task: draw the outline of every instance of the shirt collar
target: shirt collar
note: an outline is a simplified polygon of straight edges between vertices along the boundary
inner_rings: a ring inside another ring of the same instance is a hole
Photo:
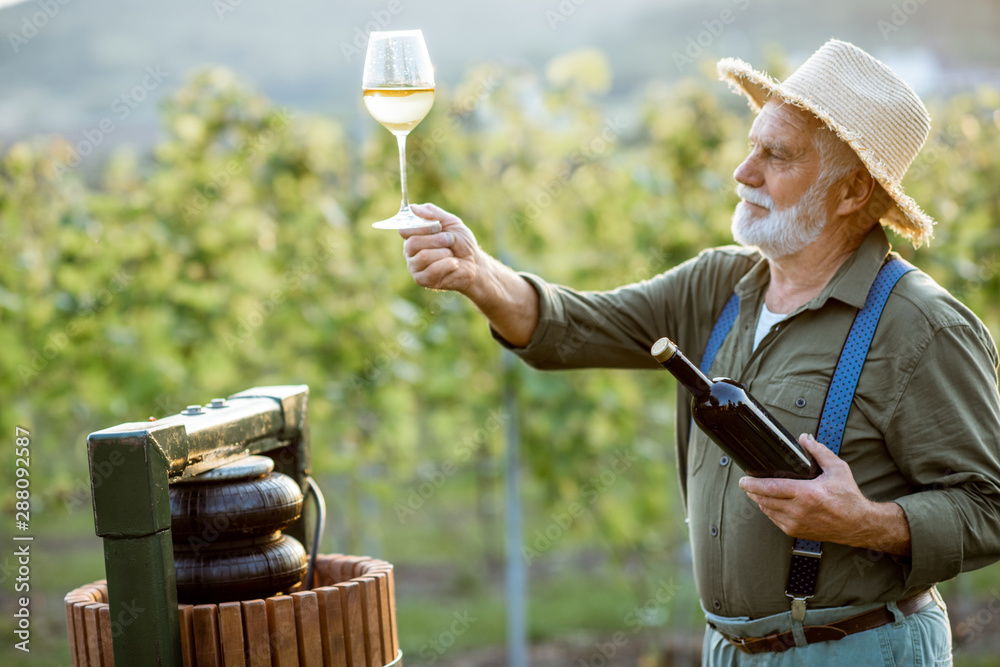
[[[891,248],[882,225],[875,225],[862,242],[858,249],[840,266],[835,274],[819,294],[799,310],[821,308],[829,298],[835,298],[860,310],[864,305],[871,286]],[[735,291],[742,301],[756,294],[760,299],[770,280],[770,272],[767,260],[763,258],[738,282]]]

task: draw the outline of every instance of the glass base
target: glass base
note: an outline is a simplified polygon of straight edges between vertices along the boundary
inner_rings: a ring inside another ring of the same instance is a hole
[[[429,220],[417,216],[410,211],[408,207],[400,210],[396,215],[391,218],[377,222],[372,223],[372,227],[378,229],[415,229],[429,227],[438,224],[437,221]]]

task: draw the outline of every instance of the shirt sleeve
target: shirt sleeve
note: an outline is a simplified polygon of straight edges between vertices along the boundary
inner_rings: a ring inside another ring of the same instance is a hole
[[[543,370],[601,367],[634,368],[653,368],[657,366],[648,349],[659,336],[667,335],[664,311],[666,299],[663,276],[607,292],[580,292],[567,287],[550,284],[531,274],[521,274],[539,294],[539,321],[528,347],[515,349],[494,331],[494,337],[533,367]]]
[[[541,370],[588,368],[657,368],[658,364],[649,353],[651,345],[661,337],[668,336],[683,349],[696,348],[699,355],[713,323],[711,319],[731,295],[735,284],[756,260],[744,249],[725,247],[704,251],[700,255],[650,279],[608,291],[580,291],[549,283],[530,273],[521,274],[535,289],[539,297],[539,322],[528,345],[523,348],[514,347],[493,330],[494,338],[530,365]]]
[[[954,577],[961,572],[984,567],[1000,558],[1000,397],[997,385],[997,352],[987,332],[965,323],[940,328],[933,335],[914,366],[889,424],[885,439],[893,457],[915,492],[895,500],[903,508],[911,533],[911,559],[902,561],[907,589],[923,588]]]

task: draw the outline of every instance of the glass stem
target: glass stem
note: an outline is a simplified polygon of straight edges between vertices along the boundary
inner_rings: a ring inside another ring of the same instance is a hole
[[[401,203],[400,212],[409,212],[407,181],[406,156],[405,146],[407,133],[400,133],[396,135],[399,153],[400,168],[401,176]]]

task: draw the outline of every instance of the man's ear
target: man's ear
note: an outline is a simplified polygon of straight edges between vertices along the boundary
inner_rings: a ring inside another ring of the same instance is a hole
[[[835,213],[839,216],[848,216],[865,208],[876,187],[876,180],[865,167],[859,166],[842,181],[841,190],[842,194]]]

